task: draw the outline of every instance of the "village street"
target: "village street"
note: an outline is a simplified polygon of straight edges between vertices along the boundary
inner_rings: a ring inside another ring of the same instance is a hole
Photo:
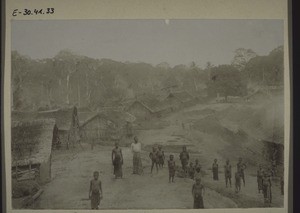
[[[102,146],[98,145],[92,150],[88,144],[83,144],[83,148],[78,148],[67,150],[58,150],[53,153],[52,162],[52,181],[44,186],[44,192],[34,205],[34,208],[48,209],[90,209],[90,203],[88,199],[89,182],[92,178],[93,171],[97,170],[100,171],[100,178],[102,182],[104,197],[100,205],[101,209],[186,209],[193,207],[193,199],[191,193],[193,183],[192,179],[175,177],[175,183],[168,183],[168,171],[166,167],[159,170],[157,175],[154,169],[153,176],[150,172],[150,160],[148,156],[153,144],[163,144],[167,161],[170,152],[175,155],[176,164],[180,166],[179,155],[182,145],[186,145],[191,155],[192,162],[197,158],[202,166],[203,174],[203,182],[206,188],[204,199],[205,208],[263,207],[263,196],[257,192],[256,173],[256,168],[247,167],[246,174],[246,187],[242,187],[242,191],[237,195],[234,191],[234,177],[232,180],[232,188],[225,188],[225,184],[223,170],[223,166],[225,161],[224,157],[220,154],[230,146],[227,142],[218,140],[211,135],[202,133],[201,137],[194,132],[191,118],[185,115],[191,111],[200,110],[205,110],[205,106],[200,105],[171,115],[163,119],[167,124],[164,128],[154,129],[140,130],[136,133],[143,145],[143,157],[144,174],[140,176],[132,174],[132,155],[128,146],[120,144],[123,150],[124,162],[123,168],[124,178],[115,180],[113,176],[113,167],[111,161],[111,151],[114,146]],[[275,184],[272,189],[273,191],[273,202],[272,206],[283,206],[283,196],[280,195],[279,186]],[[211,166],[214,158],[219,159],[219,181],[212,181]],[[231,162],[234,174],[238,156],[236,152],[232,157]],[[196,119],[202,119],[199,115]],[[231,151],[229,148],[227,152]]]
[[[88,198],[89,182],[92,177],[93,170],[100,170],[100,176],[103,186],[104,199],[102,200],[100,205],[102,209],[134,209],[191,208],[193,204],[191,193],[192,181],[188,179],[176,178],[174,183],[168,183],[168,176],[167,167],[160,170],[158,174],[150,174],[149,161],[144,170],[144,175],[140,176],[131,174],[131,167],[132,162],[131,158],[131,154],[128,148],[123,149],[124,157],[124,179],[114,179],[112,173],[111,156],[110,147],[98,147],[92,151],[88,150],[80,152],[73,158],[64,163],[59,163],[53,169],[54,176],[52,182],[45,186],[45,190],[35,207],[37,208],[68,209],[90,209],[90,201],[85,198]],[[236,207],[235,203],[230,200],[211,190],[207,189],[204,201],[207,208]],[[63,193],[56,193],[63,190]]]

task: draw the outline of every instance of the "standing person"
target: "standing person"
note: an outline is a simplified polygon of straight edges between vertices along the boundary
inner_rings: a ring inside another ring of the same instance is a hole
[[[149,156],[152,162],[151,169],[151,175],[153,170],[154,165],[156,166],[156,170],[158,174],[158,162],[159,158],[158,160],[158,155],[157,151],[155,147],[153,147],[152,150],[152,152],[150,152]]]
[[[197,177],[196,179],[196,183],[194,183],[192,189],[192,193],[194,200],[194,204],[193,208],[195,209],[199,209],[204,208],[203,198],[204,192],[205,191],[204,187],[201,182],[201,178]]]
[[[94,180],[93,178],[90,182],[89,197],[89,198],[91,201],[91,209],[99,209],[100,201],[103,197],[102,189],[102,185],[100,180],[98,180],[99,176],[99,172],[97,171],[96,170],[93,174]]]
[[[175,173],[176,167],[174,159],[174,156],[172,155],[171,154],[168,161],[169,177],[169,184],[171,181],[174,182]]]
[[[131,144],[131,148],[133,155],[133,174],[137,174],[141,175],[143,172],[141,157],[141,143],[139,142],[137,137],[135,135],[134,140],[135,141]]]
[[[165,159],[164,151],[162,150],[162,146],[160,146],[162,145],[158,146],[158,152],[157,150],[158,159],[158,163],[160,168],[163,168]]]
[[[123,177],[122,168],[123,162],[123,158],[122,151],[118,144],[118,142],[115,143],[115,147],[112,151],[112,163],[114,167],[114,173],[116,180],[117,178],[121,178]]]
[[[243,161],[242,158],[239,158],[239,162],[237,164],[237,170],[240,174],[241,178],[243,181],[244,187],[245,185],[245,177],[244,170],[246,169],[246,165]]]
[[[257,172],[257,176],[258,190],[259,194],[263,189],[263,181],[264,171],[261,164],[260,166],[259,164],[259,168]]]
[[[212,166],[213,178],[213,180],[218,180],[218,166],[217,159],[214,159],[214,162]]]
[[[241,174],[237,171],[235,174],[235,192],[238,193],[241,189]]]
[[[228,186],[228,181],[230,185],[230,187],[232,186],[231,182],[231,178],[232,174],[231,165],[229,161],[230,160],[226,160],[226,165],[225,163],[224,170],[225,177],[226,189]]]
[[[264,172],[263,179],[262,178],[263,189],[264,201],[265,205],[270,206],[272,202],[272,196],[271,187],[271,183],[270,174],[267,173],[269,172]]]
[[[180,158],[182,166],[182,168],[185,174],[186,174],[187,170],[187,167],[189,159],[189,154],[186,149],[186,146],[183,146],[183,150],[180,154]]]

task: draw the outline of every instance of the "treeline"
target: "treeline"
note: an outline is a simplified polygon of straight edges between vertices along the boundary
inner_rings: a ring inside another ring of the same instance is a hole
[[[100,106],[117,105],[124,101],[138,97],[144,94],[150,94],[161,95],[171,88],[177,90],[185,90],[197,95],[206,90],[210,96],[214,96],[218,93],[221,95],[243,95],[247,93],[247,87],[255,85],[279,85],[283,83],[283,47],[278,47],[272,51],[266,56],[258,56],[251,50],[242,49],[237,49],[232,64],[226,65],[214,66],[208,62],[206,68],[201,68],[193,62],[189,65],[179,65],[171,67],[166,63],[162,63],[155,66],[145,63],[140,63],[120,62],[108,59],[95,59],[83,56],[77,55],[67,50],[60,51],[55,57],[41,60],[34,60],[28,57],[21,55],[16,51],[12,51],[12,81],[13,109],[18,110],[37,110],[44,107],[51,109],[59,107],[65,107],[76,104],[80,107],[86,107],[95,108]]]

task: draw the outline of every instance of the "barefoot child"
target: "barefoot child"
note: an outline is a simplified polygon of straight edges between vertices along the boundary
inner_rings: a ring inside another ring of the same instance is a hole
[[[193,186],[192,189],[192,193],[194,200],[194,209],[198,209],[202,208],[203,210],[204,206],[203,199],[203,195],[205,190],[204,187],[201,182],[201,178],[199,177],[196,178],[196,182]]]
[[[93,173],[94,179],[90,181],[89,197],[91,201],[91,209],[99,209],[100,201],[103,198],[102,193],[102,189],[101,182],[102,181],[98,180],[99,176],[99,172],[97,171],[96,171]]]
[[[174,182],[175,170],[175,165],[174,156],[172,155],[170,155],[170,160],[168,161],[169,177],[169,184],[171,181],[171,179],[173,183]]]

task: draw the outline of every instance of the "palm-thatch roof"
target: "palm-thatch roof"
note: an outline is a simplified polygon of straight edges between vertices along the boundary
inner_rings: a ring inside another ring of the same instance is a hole
[[[13,122],[12,125],[12,166],[23,166],[31,164],[40,164],[48,161],[51,154],[52,146],[53,128],[56,121],[49,119],[45,120],[40,120],[21,122]]]
[[[191,94],[186,91],[180,91],[178,92],[172,92],[168,95],[169,99],[171,97],[173,97],[177,99],[182,103],[185,103],[194,99],[194,98]]]
[[[106,120],[108,120],[118,125],[118,126],[122,126],[126,124],[127,122],[131,123],[135,121],[137,119],[133,115],[127,112],[114,110],[110,110],[112,111],[105,111],[99,112],[95,114],[87,119],[81,124],[80,125],[81,128],[88,124],[89,123],[93,120],[100,117]]]

